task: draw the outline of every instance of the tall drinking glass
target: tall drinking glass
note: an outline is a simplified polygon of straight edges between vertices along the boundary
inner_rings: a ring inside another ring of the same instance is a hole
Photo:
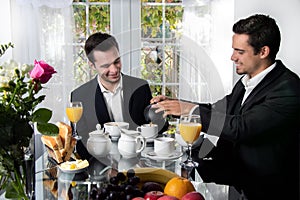
[[[67,115],[69,120],[72,122],[73,126],[73,136],[76,140],[80,140],[82,137],[78,135],[77,128],[76,126],[78,121],[79,121],[82,115],[83,111],[83,107],[81,102],[69,102],[66,109],[66,113]]]
[[[202,127],[200,115],[183,115],[180,117],[179,126],[179,130],[180,134],[185,142],[187,143],[188,147],[188,156],[187,160],[181,163],[180,163],[183,168],[187,168],[188,169],[193,168],[198,166],[198,163],[192,160],[192,158],[191,153],[192,153],[191,149],[194,142],[196,141],[200,134]]]

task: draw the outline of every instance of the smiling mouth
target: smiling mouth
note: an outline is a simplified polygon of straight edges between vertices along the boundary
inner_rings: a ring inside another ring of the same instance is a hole
[[[117,79],[120,78],[120,75],[109,75],[109,77],[113,79]]]
[[[234,65],[236,69],[240,68],[241,65],[237,63],[234,63]]]

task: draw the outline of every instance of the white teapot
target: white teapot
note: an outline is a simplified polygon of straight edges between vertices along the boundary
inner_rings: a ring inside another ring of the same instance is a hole
[[[145,138],[141,136],[139,132],[137,131],[132,130],[128,130],[122,129],[121,136],[118,142],[118,149],[123,158],[130,158],[135,157],[145,148],[146,144]]]
[[[95,157],[103,157],[107,155],[110,152],[111,148],[111,141],[108,133],[104,133],[99,124],[97,124],[96,128],[98,129],[94,131],[89,133],[89,137],[87,141],[87,149],[90,154]]]

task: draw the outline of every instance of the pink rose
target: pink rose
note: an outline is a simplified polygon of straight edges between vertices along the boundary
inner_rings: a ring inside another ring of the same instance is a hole
[[[47,83],[52,76],[52,74],[57,73],[54,69],[54,68],[49,65],[44,61],[43,60],[39,61],[34,60],[34,67],[29,73],[31,78],[32,78],[36,81],[40,81],[41,84]]]

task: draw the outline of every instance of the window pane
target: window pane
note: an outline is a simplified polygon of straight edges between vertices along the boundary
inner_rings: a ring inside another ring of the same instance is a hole
[[[93,77],[95,73],[91,70],[87,63],[86,57],[83,46],[79,45],[75,45],[74,48],[75,55],[74,56],[74,60],[75,76],[76,84],[79,85],[88,81]]]
[[[87,63],[87,59],[84,50],[84,44],[88,36],[93,33],[98,31],[105,32],[109,33],[110,29],[110,5],[109,0],[85,0],[87,1],[74,0],[73,5],[75,25],[74,42],[74,70],[76,85],[79,85],[88,81],[94,77],[96,73],[89,67]]]
[[[161,38],[162,36],[162,6],[157,6],[145,5],[147,6],[142,6],[141,18],[142,36],[144,38],[157,38],[157,37]]]
[[[167,86],[166,89],[166,95],[171,97],[174,98],[178,98],[179,90],[179,84],[175,84],[177,85]]]
[[[110,2],[110,0],[90,0],[90,2]]]
[[[181,6],[166,6],[166,13],[165,15],[167,23],[166,24],[165,28],[167,35],[169,35],[172,33],[174,36],[174,33],[176,37],[180,37],[182,30],[182,23],[183,11],[183,7]],[[167,37],[169,36],[165,36]]]
[[[178,75],[179,63],[179,43],[182,30],[182,24],[183,8],[180,1],[174,1],[168,0],[163,3],[160,1],[143,1],[142,5],[141,20],[141,24],[142,46],[141,51],[142,77],[150,82],[151,88],[153,95],[163,94],[174,97],[178,95],[178,85],[179,79]]]
[[[89,8],[89,33],[91,33],[100,32],[98,31],[109,33],[110,29],[110,6],[108,5],[91,5]]]
[[[74,42],[77,43],[81,43],[85,41],[86,31],[86,12],[85,10],[86,6],[84,5],[74,5],[73,3],[74,19],[75,23],[75,27]]]

